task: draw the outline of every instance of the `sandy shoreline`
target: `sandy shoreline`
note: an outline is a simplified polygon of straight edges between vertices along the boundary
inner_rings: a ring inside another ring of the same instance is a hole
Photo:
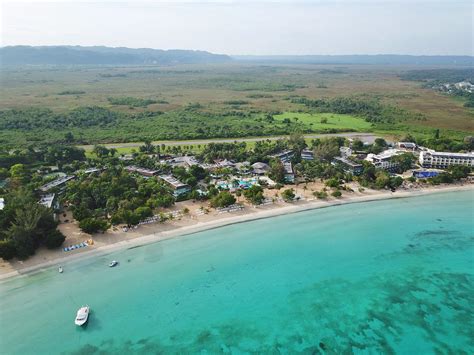
[[[353,203],[358,203],[390,199],[412,197],[444,192],[465,191],[474,189],[474,185],[449,185],[412,190],[392,192],[386,191],[378,191],[374,193],[350,196],[346,196],[340,199],[327,201],[314,199],[297,202],[290,204],[270,206],[269,208],[262,207],[252,208],[246,208],[244,214],[234,215],[224,214],[213,216],[212,220],[196,222],[190,218],[190,224],[175,227],[169,230],[154,232],[145,235],[119,241],[89,249],[85,249],[76,254],[65,255],[62,251],[57,251],[51,260],[45,261],[39,259],[30,261],[27,266],[17,261],[13,266],[0,269],[0,280],[3,280],[36,272],[57,265],[63,265],[78,260],[106,254],[118,250],[145,245],[180,236],[187,235],[232,224],[239,223],[309,210]],[[155,229],[162,225],[156,224]]]

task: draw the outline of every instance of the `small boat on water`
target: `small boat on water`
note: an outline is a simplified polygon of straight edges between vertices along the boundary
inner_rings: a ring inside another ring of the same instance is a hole
[[[88,318],[90,311],[90,307],[88,306],[82,306],[77,312],[76,318],[75,319],[75,323],[77,326],[81,326],[85,324],[88,320]]]
[[[59,273],[63,273],[63,269],[60,265],[58,269]]]
[[[114,260],[109,263],[109,267],[114,267],[118,265],[119,264],[118,261]]]

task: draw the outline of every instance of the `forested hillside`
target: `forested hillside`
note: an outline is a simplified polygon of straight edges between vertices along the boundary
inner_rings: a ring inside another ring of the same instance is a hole
[[[9,46],[0,49],[0,57],[2,65],[118,65],[163,64],[163,65],[172,64],[211,63],[226,62],[232,60],[227,55],[218,55],[203,51],[181,50],[138,49],[126,48],[114,48],[98,46],[94,47],[70,46],[44,46],[39,47],[25,46]]]

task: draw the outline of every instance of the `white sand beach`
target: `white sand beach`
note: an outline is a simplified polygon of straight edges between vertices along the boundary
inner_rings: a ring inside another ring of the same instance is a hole
[[[206,207],[206,203],[193,202],[177,203],[174,210],[189,209],[189,213],[178,219],[172,221],[143,225],[126,233],[119,228],[112,229],[103,234],[99,234],[91,236],[80,231],[75,222],[61,223],[59,227],[67,237],[64,246],[92,238],[94,241],[94,245],[66,252],[62,248],[54,250],[39,249],[35,255],[24,261],[15,260],[7,261],[0,260],[0,280],[23,275],[53,266],[64,265],[74,260],[107,254],[113,251],[157,242],[171,238],[198,232],[231,224],[238,223],[308,210],[346,204],[417,196],[443,192],[474,190],[474,184],[465,184],[463,185],[444,185],[403,190],[394,192],[367,189],[363,191],[345,192],[341,198],[337,199],[319,200],[312,196],[311,189],[304,185],[291,186],[302,199],[293,203],[278,202],[269,205],[256,207],[246,204],[244,210],[230,213],[222,213],[212,210],[207,214],[202,214],[198,212],[201,206]],[[243,203],[243,198],[238,201]]]

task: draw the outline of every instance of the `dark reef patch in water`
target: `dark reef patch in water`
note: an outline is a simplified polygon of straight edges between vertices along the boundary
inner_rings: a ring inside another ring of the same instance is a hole
[[[447,230],[440,226],[440,229],[434,230],[425,230],[408,236],[407,238],[409,242],[404,248],[399,251],[380,255],[375,259],[386,260],[390,258],[396,258],[408,254],[413,255],[420,254],[425,254],[442,249],[444,251],[460,251],[467,250],[474,247],[474,235],[467,235],[455,230]]]
[[[424,230],[426,231],[422,231],[415,234],[415,237],[419,238],[422,237],[436,237],[438,236],[443,237],[447,237],[451,235],[456,235],[460,233],[458,231],[446,230],[441,231],[439,230]]]

